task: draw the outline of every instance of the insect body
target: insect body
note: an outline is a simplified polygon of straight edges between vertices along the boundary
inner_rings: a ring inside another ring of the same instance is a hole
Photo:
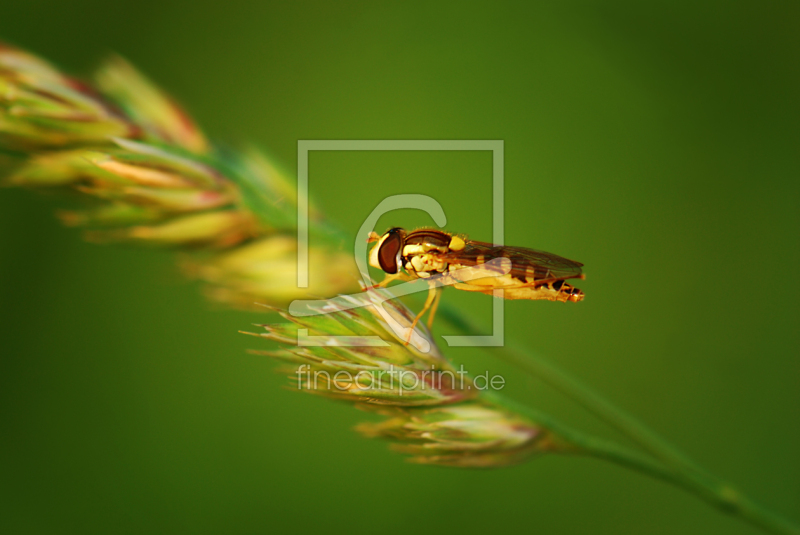
[[[492,295],[494,289],[503,289],[505,299],[522,299],[578,302],[584,298],[583,292],[564,281],[573,278],[583,279],[582,264],[556,255],[527,248],[504,246],[471,240],[436,229],[420,229],[408,232],[401,228],[391,228],[382,237],[372,232],[368,241],[377,243],[370,252],[370,264],[388,274],[379,286],[385,286],[393,280],[412,280],[418,278],[432,280],[443,279],[443,285],[451,285],[458,289]],[[429,308],[433,307],[429,321],[430,325],[438,300],[437,288],[431,285],[431,292],[425,306],[417,319]],[[470,278],[460,276],[466,270],[471,272]]]

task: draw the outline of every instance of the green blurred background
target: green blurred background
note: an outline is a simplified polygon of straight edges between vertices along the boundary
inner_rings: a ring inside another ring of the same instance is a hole
[[[210,134],[222,140],[257,142],[294,173],[297,139],[504,139],[507,242],[551,251],[586,263],[586,299],[577,306],[543,302],[508,302],[505,334],[520,340],[636,415],[705,466],[778,511],[800,521],[800,379],[797,275],[800,186],[798,75],[800,6],[794,2],[704,2],[450,3],[289,3],[32,0],[3,4],[0,37],[85,74],[110,50],[126,56],[181,100]],[[0,531],[7,533],[262,533],[276,531],[458,533],[510,532],[628,534],[747,534],[755,531],[673,488],[597,461],[546,456],[510,470],[470,471],[410,465],[380,442],[358,437],[350,428],[369,416],[342,405],[292,392],[266,359],[244,353],[260,343],[236,332],[267,316],[226,310],[204,301],[196,284],[184,282],[168,252],[87,244],[51,216],[62,200],[5,189],[0,192]],[[448,229],[491,240],[491,159],[489,153],[312,153],[310,190],[326,213],[351,234],[385,195],[422,192],[439,200],[447,211]],[[560,395],[474,349],[446,349],[448,355],[475,371],[504,374],[508,394],[585,428],[615,437]],[[491,306],[485,296],[448,291],[448,302],[474,310],[489,331]],[[430,224],[424,216],[411,212],[383,218],[379,227]],[[442,321],[436,334],[454,334]]]

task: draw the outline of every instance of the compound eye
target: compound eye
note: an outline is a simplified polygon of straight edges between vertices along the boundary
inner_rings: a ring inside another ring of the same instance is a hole
[[[399,271],[398,260],[400,249],[402,247],[403,239],[400,233],[390,232],[380,246],[378,253],[378,259],[380,267],[383,271],[389,274],[395,274]]]

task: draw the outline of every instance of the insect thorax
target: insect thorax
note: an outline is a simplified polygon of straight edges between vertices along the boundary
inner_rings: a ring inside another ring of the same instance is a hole
[[[452,236],[446,232],[430,229],[420,229],[410,233],[406,236],[402,252],[403,263],[406,271],[426,279],[430,274],[444,272],[447,268],[447,263],[439,259],[439,255],[448,253]]]

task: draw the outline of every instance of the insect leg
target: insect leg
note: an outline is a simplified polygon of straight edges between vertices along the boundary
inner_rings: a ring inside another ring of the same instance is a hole
[[[431,329],[436,312],[438,308],[441,297],[442,292],[442,288],[438,287],[435,287],[430,290],[436,293],[429,315],[427,323],[428,328]]]
[[[406,281],[410,280],[407,274],[400,272],[394,275],[387,274],[381,282],[372,286],[365,288],[365,290],[372,290],[380,288],[384,288],[388,286],[392,282],[397,280],[402,281]]]
[[[437,289],[435,285],[429,283],[429,291],[428,296],[422,309],[416,316],[413,321],[409,329],[404,345],[408,345],[412,336],[417,323],[424,314],[424,313],[430,309],[435,299],[438,294]]]

